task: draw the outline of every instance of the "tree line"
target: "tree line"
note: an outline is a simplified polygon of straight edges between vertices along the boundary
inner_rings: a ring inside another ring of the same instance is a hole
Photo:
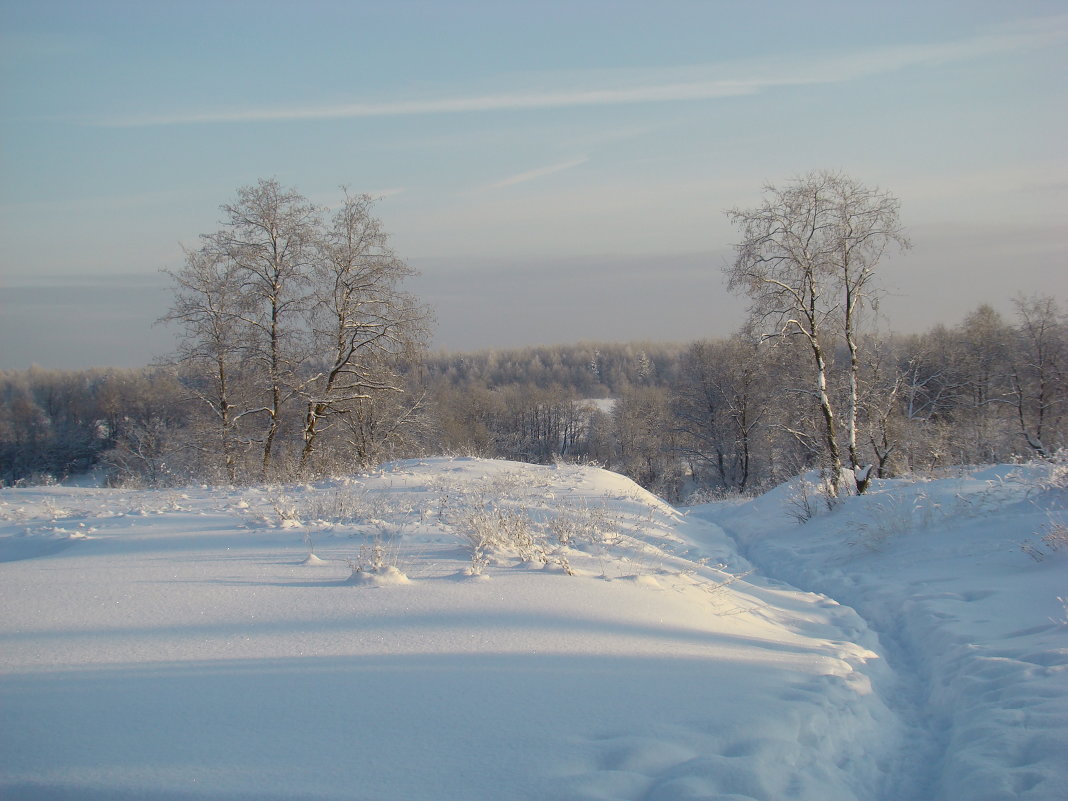
[[[238,190],[236,201],[223,206],[220,230],[204,235],[172,277],[175,299],[165,321],[177,327],[179,347],[166,361],[145,370],[0,372],[0,482],[13,483],[100,467],[115,481],[145,483],[285,481],[364,469],[391,458],[449,453],[533,461],[586,460],[615,469],[674,501],[697,490],[752,491],[813,468],[823,469],[830,494],[864,489],[869,478],[1029,456],[1048,457],[1068,445],[1068,328],[1063,312],[1051,296],[1017,297],[1012,320],[982,305],[957,325],[908,336],[878,335],[876,267],[889,248],[908,246],[894,197],[837,173],[815,172],[766,190],[761,205],[727,212],[741,233],[734,261],[725,269],[731,288],[749,298],[748,322],[730,338],[682,344],[582,344],[454,354],[426,352],[430,311],[402,289],[413,270],[393,253],[369,196],[346,196],[333,210],[320,207],[270,180]]]
[[[823,463],[819,401],[807,393],[803,343],[780,343],[741,333],[730,338],[687,343],[578,344],[463,353],[431,353],[401,371],[405,392],[378,393],[322,429],[322,453],[301,469],[303,413],[295,408],[280,428],[293,438],[277,466],[276,480],[366,469],[384,460],[446,453],[548,463],[555,460],[592,461],[620,472],[676,501],[698,489],[730,492],[759,490]],[[1016,299],[1014,316],[1006,318],[989,306],[980,306],[955,325],[866,341],[858,378],[857,452],[879,477],[928,472],[951,466],[1047,456],[1068,446],[1068,324],[1055,299],[1038,296]],[[99,466],[117,481],[160,484],[229,480],[219,454],[205,449],[203,403],[172,368],[157,367],[127,370],[60,371],[39,369],[0,372],[0,478],[7,484],[63,477]],[[847,349],[831,352],[829,396],[843,403],[849,394]],[[260,481],[262,450],[245,444],[235,481]]]

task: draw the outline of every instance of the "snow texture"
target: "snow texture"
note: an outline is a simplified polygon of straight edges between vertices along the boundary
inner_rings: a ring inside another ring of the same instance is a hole
[[[1061,540],[1067,503],[1063,469],[1048,465],[1001,467],[936,481],[874,481],[870,491],[796,524],[797,486],[786,485],[756,500],[675,510],[619,475],[582,465],[546,467],[473,459],[427,459],[393,464],[372,475],[301,486],[153,491],[61,487],[0,489],[0,797],[22,800],[353,799],[384,801],[507,799],[979,801],[1068,798],[1068,619],[1068,551]]]

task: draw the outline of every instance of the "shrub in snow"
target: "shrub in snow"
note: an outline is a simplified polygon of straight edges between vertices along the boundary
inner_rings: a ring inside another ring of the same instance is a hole
[[[360,546],[358,556],[346,561],[354,574],[361,572],[378,573],[383,572],[388,568],[396,568],[398,563],[398,553],[395,543],[391,541],[384,542],[377,539],[371,543]]]
[[[1045,546],[1051,551],[1068,550],[1068,525],[1060,522],[1051,522],[1046,533],[1042,539]]]
[[[410,583],[408,576],[398,568],[398,552],[392,541],[387,543],[377,540],[371,544],[362,546],[357,557],[347,562],[352,572],[347,583],[381,586]]]
[[[875,551],[888,539],[905,535],[912,531],[927,529],[934,520],[941,518],[939,502],[924,491],[901,488],[901,490],[886,492],[875,497],[868,503],[858,521],[851,525],[854,538],[850,545],[861,545]]]
[[[1031,481],[1026,494],[1038,508],[1044,509],[1048,522],[1036,533],[1041,536],[1038,544],[1025,540],[1019,547],[1036,561],[1043,561],[1055,552],[1068,552],[1068,523],[1065,522],[1068,503],[1068,466],[1063,457],[1063,452],[1059,452],[1046,466],[1046,470],[1038,475],[1037,479]]]
[[[482,575],[494,552],[515,557],[522,562],[534,562],[544,566],[556,565],[569,575],[574,575],[565,551],[549,537],[552,526],[538,525],[527,509],[509,510],[486,504],[484,498],[477,506],[467,509],[456,517],[454,523],[455,529],[469,555],[471,563],[468,569],[469,575]]]
[[[385,586],[402,585],[411,583],[409,577],[398,568],[394,566],[387,566],[376,570],[366,570],[358,568],[353,571],[346,583],[358,585],[381,587]]]
[[[787,514],[800,525],[825,511],[829,511],[839,504],[842,500],[830,478],[826,475],[810,472],[795,478],[790,484],[790,493],[787,498]]]
[[[468,510],[456,521],[459,535],[466,546],[471,560],[470,571],[472,575],[481,575],[489,561],[491,551],[509,551],[517,554],[522,561],[549,561],[542,539],[533,528],[529,516],[523,512],[484,507]]]
[[[1047,526],[1039,546],[1026,539],[1019,547],[1037,562],[1043,561],[1050,555],[1059,551],[1068,552],[1068,525],[1058,521],[1051,521]]]
[[[318,564],[323,562],[315,553],[315,542],[310,531],[304,534],[304,542],[307,548],[308,552],[305,562],[307,564]]]
[[[342,487],[329,492],[318,492],[306,499],[304,503],[308,516],[313,519],[337,522],[348,522],[368,516],[368,503],[366,493],[362,488],[354,487]]]
[[[270,495],[270,504],[278,521],[278,526],[282,528],[290,528],[300,526],[302,517],[301,511],[296,500],[276,488]]]
[[[560,545],[584,544],[603,545],[618,544],[619,536],[618,532],[619,521],[611,517],[604,506],[596,507],[582,506],[562,509],[548,521],[547,525],[552,535]]]
[[[734,503],[741,504],[755,496],[751,492],[744,492],[735,488],[725,487],[699,487],[690,492],[683,500],[681,506],[688,507],[716,503]]]
[[[1068,489],[1068,451],[1060,451],[1061,456],[1051,464],[1049,475],[1046,483],[1049,489]]]
[[[478,576],[483,575],[484,571],[488,564],[489,558],[487,551],[490,544],[490,540],[485,527],[477,525],[460,530],[460,536],[467,549],[470,559],[470,565],[467,571],[469,575]]]

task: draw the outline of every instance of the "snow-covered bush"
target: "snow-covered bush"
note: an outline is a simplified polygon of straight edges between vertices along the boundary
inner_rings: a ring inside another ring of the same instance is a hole
[[[410,583],[408,575],[399,567],[400,553],[396,536],[385,535],[386,526],[379,521],[370,521],[379,524],[378,529],[371,542],[361,545],[356,557],[346,560],[351,572],[348,583],[381,586]]]
[[[835,492],[830,478],[825,475],[812,472],[795,477],[790,486],[791,491],[787,499],[787,514],[800,525],[815,517],[834,508],[842,500]]]
[[[712,503],[742,503],[754,497],[754,492],[740,491],[735,488],[715,487],[706,487],[694,489],[685,497],[680,505],[686,507],[702,505]]]
[[[455,514],[451,522],[471,560],[468,572],[472,575],[482,575],[494,556],[514,558],[521,562],[556,566],[568,575],[574,575],[567,553],[569,546],[581,543],[606,543],[609,537],[607,526],[598,515],[587,508],[559,510],[544,520],[538,520],[531,510],[524,507],[509,509],[487,501],[480,495],[476,503]]]
[[[1036,544],[1026,539],[1020,546],[1021,550],[1037,562],[1043,561],[1049,556],[1057,552],[1068,552],[1068,525],[1059,521],[1051,521],[1045,526],[1045,531],[1040,540],[1040,544]]]
[[[327,492],[317,492],[309,494],[301,503],[307,519],[329,521],[341,523],[348,522],[373,515],[374,509],[363,486],[341,486]]]
[[[296,498],[275,488],[271,493],[269,502],[277,519],[277,525],[282,528],[298,527],[304,518],[303,511]]]
[[[392,569],[398,570],[399,552],[395,541],[388,541],[376,538],[373,542],[361,545],[358,554],[355,558],[346,561],[352,571],[353,575],[360,573],[380,574]]]
[[[1052,522],[1048,524],[1047,531],[1042,540],[1045,546],[1052,551],[1068,550],[1068,525],[1062,522]]]
[[[456,520],[457,531],[468,550],[471,560],[470,571],[472,575],[481,575],[488,563],[492,552],[515,556],[521,561],[548,564],[555,560],[554,549],[544,530],[537,526],[528,511],[524,509],[511,510],[484,505],[480,508],[470,509]]]
[[[889,539],[905,535],[913,531],[927,529],[933,521],[941,517],[941,508],[936,498],[928,495],[925,491],[903,487],[875,496],[866,506],[861,517],[850,526],[854,537],[849,544],[864,546],[875,551]]]
[[[472,515],[467,525],[460,528],[458,534],[465,546],[470,558],[469,576],[482,576],[489,562],[489,550],[493,545],[495,533],[488,519],[484,516]]]
[[[560,545],[569,546],[576,544],[609,545],[618,542],[619,521],[612,519],[604,505],[598,506],[583,505],[563,508],[548,520],[547,526],[553,537]]]

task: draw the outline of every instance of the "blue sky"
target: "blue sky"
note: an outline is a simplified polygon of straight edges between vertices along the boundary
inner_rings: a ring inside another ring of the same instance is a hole
[[[381,195],[377,208],[398,252],[423,274],[412,287],[438,311],[437,345],[457,349],[598,339],[682,340],[728,334],[741,321],[743,301],[725,294],[720,270],[736,238],[722,210],[757,203],[762,187],[817,168],[839,169],[898,195],[915,248],[883,265],[888,328],[909,331],[958,320],[982,301],[1008,312],[1013,294],[1043,292],[1068,302],[1068,151],[1068,7],[1062,2],[566,2],[59,2],[0,2],[0,368],[142,364],[169,348],[167,329],[150,327],[169,302],[159,268],[181,266],[181,246],[218,227],[218,206],[261,177],[274,177],[324,205],[337,202],[340,185]]]

